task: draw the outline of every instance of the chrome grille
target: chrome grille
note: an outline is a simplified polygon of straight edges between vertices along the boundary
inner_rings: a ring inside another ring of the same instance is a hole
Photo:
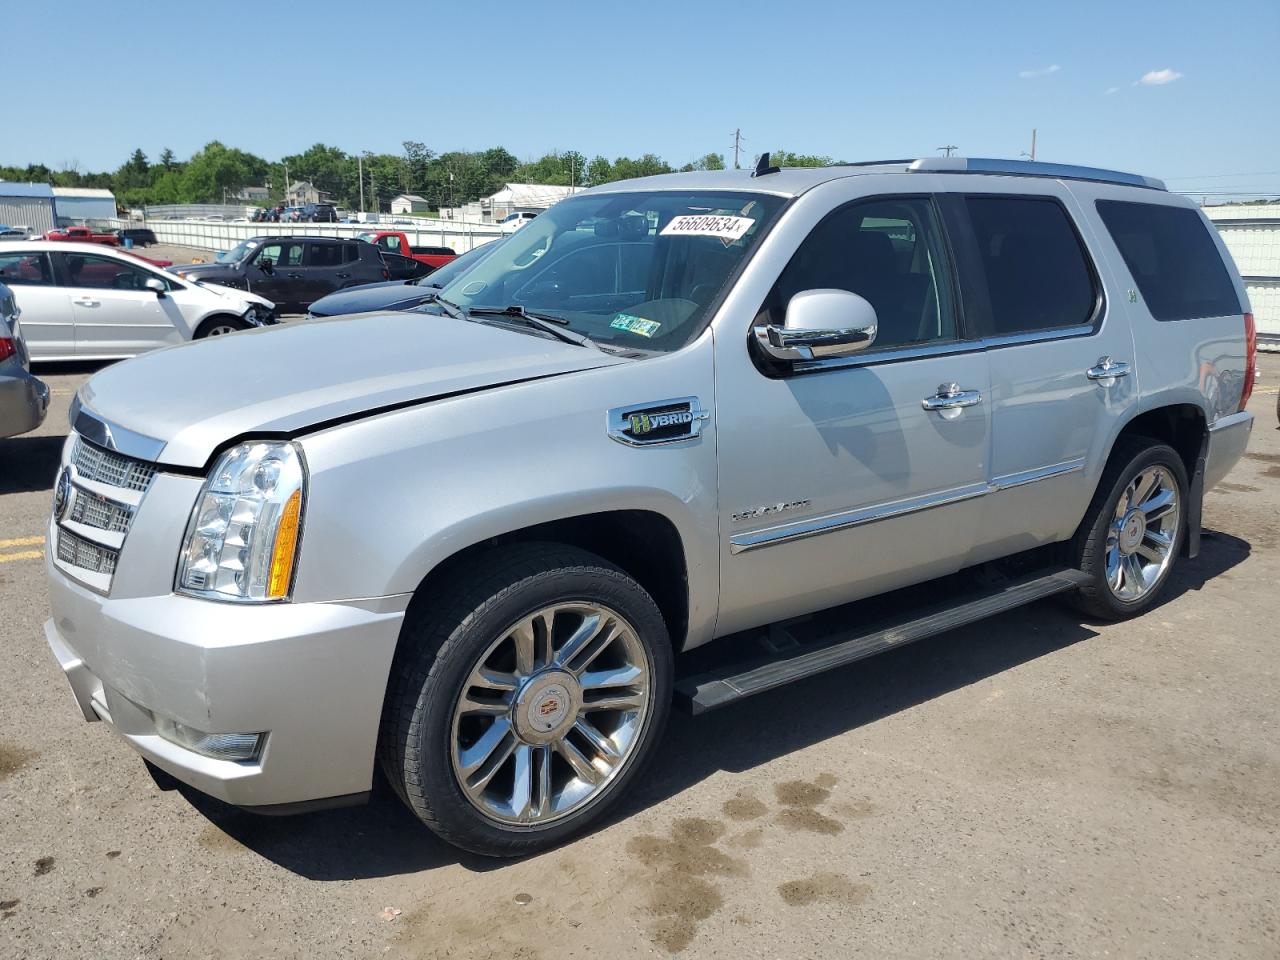
[[[134,512],[132,507],[97,495],[81,488],[76,493],[69,517],[72,521],[109,532],[123,532],[127,531]]]
[[[115,571],[118,555],[116,551],[80,537],[60,527],[57,531],[57,559],[76,567],[95,573],[110,575]]]
[[[102,593],[109,590],[123,543],[142,498],[157,472],[156,465],[125,456],[92,443],[74,434],[66,455],[55,503],[54,562],[69,575]]]
[[[134,491],[145,491],[156,472],[154,465],[131,459],[91,444],[81,438],[76,439],[72,459],[78,475],[82,478]]]

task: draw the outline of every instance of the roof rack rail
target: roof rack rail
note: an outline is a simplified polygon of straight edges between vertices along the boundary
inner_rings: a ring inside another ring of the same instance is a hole
[[[1165,183],[1158,179],[1130,173],[1090,167],[1032,161],[989,158],[932,157],[915,160],[908,165],[909,172],[1003,174],[1089,181],[1120,184],[1156,190],[1167,190]]]

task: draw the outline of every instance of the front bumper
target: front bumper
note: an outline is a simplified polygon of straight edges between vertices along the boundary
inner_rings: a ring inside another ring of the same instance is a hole
[[[1209,426],[1209,439],[1205,470],[1204,490],[1208,491],[1225,477],[1243,455],[1246,449],[1254,421],[1253,414],[1242,411],[1219,419]]]
[[[328,603],[241,605],[171,595],[111,600],[71,581],[47,561],[53,617],[45,624],[46,640],[67,677],[84,719],[105,721],[143,756],[181,781],[229,803],[248,807],[299,803],[366,792],[371,788],[379,721],[388,675],[408,596]],[[155,717],[167,718],[208,733],[266,733],[265,744],[255,762],[238,762],[209,758],[159,736]]]
[[[35,429],[42,424],[47,414],[50,396],[48,387],[43,381],[20,370],[16,377],[0,373],[0,438],[20,435]]]

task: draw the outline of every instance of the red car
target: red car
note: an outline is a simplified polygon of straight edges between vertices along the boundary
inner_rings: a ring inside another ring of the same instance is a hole
[[[50,231],[44,235],[42,239],[53,241],[91,242],[116,247],[121,245],[120,239],[114,233],[94,233],[90,228],[81,226],[73,226],[62,229]]]
[[[412,259],[424,264],[433,270],[455,259],[457,255],[451,248],[423,246],[414,247],[410,246],[407,235],[402,232],[392,231],[370,231],[359,234],[358,238],[373,244],[383,251]]]

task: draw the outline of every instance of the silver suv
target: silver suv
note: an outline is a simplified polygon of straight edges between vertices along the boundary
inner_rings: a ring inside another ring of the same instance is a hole
[[[560,201],[417,311],[341,317],[176,347],[102,370],[79,391],[47,536],[52,615],[45,632],[87,720],[105,720],[151,763],[212,796],[257,810],[360,801],[380,772],[422,821],[453,844],[486,854],[516,855],[551,846],[597,820],[624,795],[656,748],[672,701],[698,712],[1041,597],[1069,594],[1090,617],[1129,618],[1155,603],[1177,561],[1197,555],[1202,495],[1242,456],[1251,427],[1254,332],[1242,283],[1215,232],[1194,206],[1149,178],[1092,169],[1006,161],[935,159],[824,168],[681,174],[613,184]],[[879,618],[835,607],[929,582],[902,603],[876,602]],[[723,654],[684,655],[718,637]]]

